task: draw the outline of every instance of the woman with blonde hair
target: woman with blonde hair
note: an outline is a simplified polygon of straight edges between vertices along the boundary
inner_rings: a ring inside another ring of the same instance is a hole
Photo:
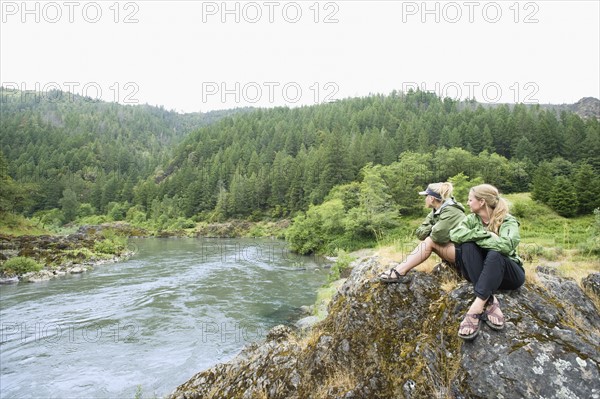
[[[520,287],[525,281],[525,272],[516,250],[520,242],[519,223],[509,212],[508,203],[500,196],[496,187],[488,184],[483,184],[471,188],[468,198],[468,205],[472,212],[463,220],[459,226],[450,231],[450,240],[456,244],[456,263],[464,277],[473,284],[476,297],[460,326],[458,336],[466,340],[472,340],[478,335],[482,320],[493,330],[501,330],[504,326],[504,318],[497,299],[493,294],[499,289],[514,290]]]
[[[425,191],[418,193],[425,196],[425,203],[427,207],[433,209],[415,232],[418,238],[422,241],[407,257],[400,265],[392,268],[379,276],[380,281],[387,283],[401,282],[408,271],[422,263],[434,252],[443,259],[451,263],[455,263],[455,248],[449,237],[450,230],[458,225],[465,217],[463,205],[455,201],[452,196],[453,188],[452,184],[448,182],[430,184]]]

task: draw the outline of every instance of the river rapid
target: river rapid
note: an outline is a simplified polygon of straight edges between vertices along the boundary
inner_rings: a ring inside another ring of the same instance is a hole
[[[265,338],[267,331],[275,325],[289,323],[300,317],[298,307],[314,303],[317,289],[327,280],[328,270],[320,259],[291,254],[283,242],[264,239],[210,239],[171,238],[132,240],[138,253],[126,261],[97,267],[91,272],[59,278],[39,283],[0,286],[0,398],[133,398],[140,388],[144,397],[165,396],[197,372],[234,357],[246,344]]]

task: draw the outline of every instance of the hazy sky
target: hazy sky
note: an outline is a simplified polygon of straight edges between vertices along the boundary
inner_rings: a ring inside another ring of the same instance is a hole
[[[0,80],[5,89],[60,89],[120,103],[147,103],[185,112],[205,111],[243,106],[295,106],[418,87],[454,98],[474,97],[483,102],[573,103],[586,96],[600,97],[600,1],[322,1],[102,1],[1,1]]]

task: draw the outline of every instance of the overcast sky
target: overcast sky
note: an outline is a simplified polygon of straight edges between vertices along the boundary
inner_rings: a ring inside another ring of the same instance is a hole
[[[473,97],[483,102],[573,103],[586,96],[600,97],[600,1],[416,1],[154,1],[114,1],[27,1],[1,1],[2,21],[0,36],[0,80],[6,91],[16,88],[29,90],[60,89],[120,103],[148,103],[183,112],[206,111],[244,106],[307,105],[351,97],[419,87],[453,98]]]

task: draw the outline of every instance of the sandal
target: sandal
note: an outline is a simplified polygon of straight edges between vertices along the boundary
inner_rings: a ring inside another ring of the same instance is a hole
[[[398,272],[395,268],[391,268],[390,270],[380,274],[379,279],[380,282],[387,283],[397,283],[404,282],[406,279],[406,275],[403,275]]]
[[[458,335],[461,338],[467,341],[473,340],[479,333],[482,316],[485,313],[477,314],[469,314],[467,313],[464,320],[460,323]],[[469,328],[473,330],[470,334],[461,334],[460,331],[465,328]],[[477,324],[470,320],[471,318],[477,320]]]
[[[485,320],[486,324],[492,329],[498,331],[504,329],[505,316],[494,312],[501,309],[499,307],[499,303],[492,294],[488,299],[486,305],[486,309],[484,313],[486,315]],[[493,323],[489,318],[490,315],[500,321],[500,324]]]

